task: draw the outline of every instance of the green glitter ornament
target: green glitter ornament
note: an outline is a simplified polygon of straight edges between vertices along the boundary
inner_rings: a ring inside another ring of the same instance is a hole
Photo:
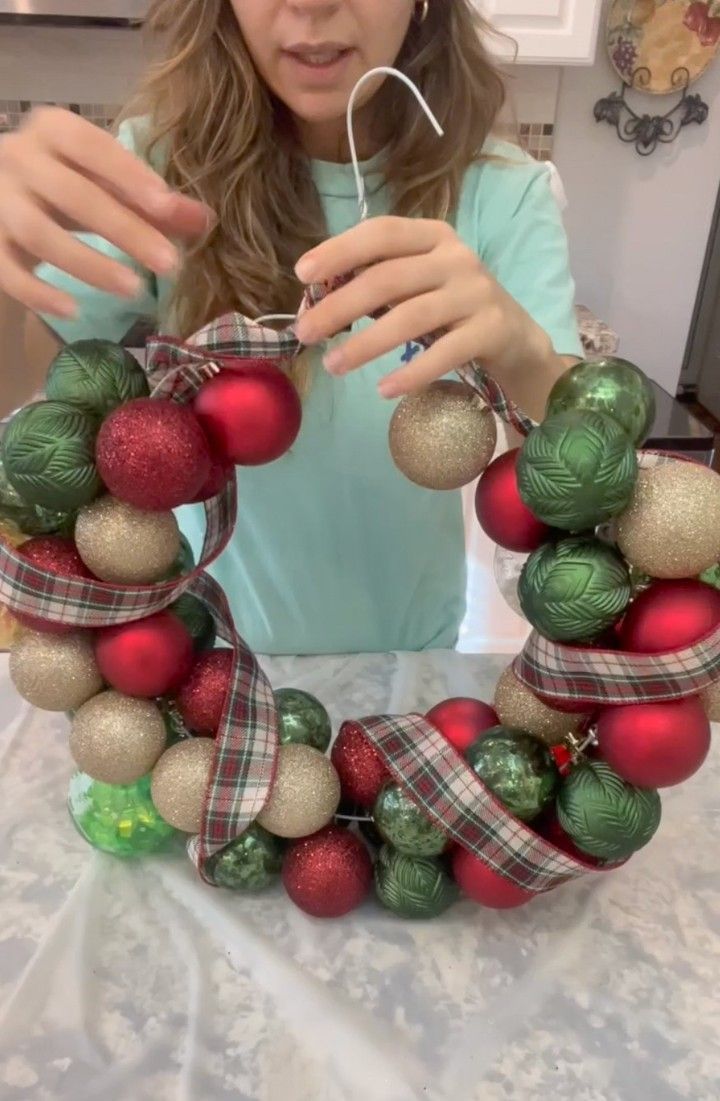
[[[109,341],[97,339],[85,339],[66,345],[51,363],[44,392],[48,398],[77,403],[103,418],[118,406],[136,398],[149,396],[149,389],[146,377],[139,364],[126,349]]]
[[[559,773],[549,750],[540,739],[515,728],[496,726],[481,735],[468,749],[465,755],[468,762],[479,777],[512,814],[524,821],[530,821],[541,813],[554,800],[560,780]]]
[[[161,818],[152,801],[150,793],[150,774],[129,785],[113,785],[94,780],[85,773],[77,772],[71,779],[68,798],[69,813],[79,832],[93,847],[118,856],[135,856],[154,852],[164,847],[177,832]]]
[[[661,801],[657,791],[635,787],[621,779],[604,761],[588,761],[575,768],[563,782],[557,800],[557,814],[560,825],[582,851],[597,858],[613,862],[623,860],[647,844],[657,831],[661,818]]]
[[[207,873],[217,886],[244,891],[259,891],[270,885],[281,871],[284,845],[279,838],[269,833],[255,822],[244,833],[224,847],[221,851],[210,858],[207,865]]]
[[[197,597],[190,593],[184,593],[167,609],[180,619],[192,637],[196,651],[202,651],[212,649],[216,638],[216,629],[213,617],[206,604]]]
[[[572,537],[541,547],[529,557],[523,568],[518,585],[518,596],[524,614],[533,627],[550,640],[565,642],[587,642],[599,635],[619,619],[631,599],[632,587],[627,564],[614,548],[592,537]]]
[[[645,441],[655,419],[656,405],[654,393],[650,382],[638,367],[626,360],[610,356],[579,363],[568,370],[555,384],[547,402],[546,417],[569,411],[602,413],[612,418],[627,434],[637,447]]]
[[[378,795],[373,808],[373,820],[382,837],[399,852],[414,857],[432,856],[440,854],[445,848],[447,843],[447,836],[440,828],[436,826],[398,784],[386,784]]]
[[[438,916],[447,910],[459,897],[459,890],[445,868],[444,862],[436,857],[414,858],[400,853],[389,846],[384,846],[378,855],[375,865],[374,874],[376,894],[382,905],[402,918],[428,919]]]
[[[161,712],[168,737],[166,749],[184,739],[191,737],[191,733],[185,725],[182,718],[173,701],[166,699],[160,699],[156,701]]]
[[[552,527],[575,532],[591,529],[621,513],[629,502],[637,477],[637,459],[632,441],[618,423],[603,413],[574,411],[557,414],[546,420],[529,434],[520,454],[517,465],[518,488],[523,502],[541,520]]]
[[[280,716],[279,735],[281,744],[296,743],[308,745],[324,753],[330,744],[331,736],[331,722],[327,711],[321,702],[311,694],[295,688],[281,688],[275,692],[275,701]]]
[[[95,441],[98,425],[96,418],[78,406],[58,401],[40,401],[24,407],[10,421],[2,441],[2,457],[7,478],[19,494],[29,503],[62,512],[71,512],[92,501],[100,493],[101,483],[94,462]]]

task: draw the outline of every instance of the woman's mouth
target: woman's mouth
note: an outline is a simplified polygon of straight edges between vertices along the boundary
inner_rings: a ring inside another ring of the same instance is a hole
[[[344,67],[347,61],[354,52],[353,48],[333,43],[324,44],[300,44],[283,50],[283,55],[293,66],[297,72],[302,72],[306,77],[332,79],[338,76]]]

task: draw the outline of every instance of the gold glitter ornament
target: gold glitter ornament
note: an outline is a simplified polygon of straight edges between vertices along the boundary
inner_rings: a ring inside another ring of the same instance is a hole
[[[674,579],[695,577],[720,559],[720,475],[706,467],[692,462],[672,461],[640,472],[629,506],[616,520],[617,545],[629,562],[638,569],[654,578]]]
[[[330,822],[338,807],[341,791],[338,774],[329,759],[318,750],[307,745],[298,743],[289,743],[280,747],[276,777],[267,803],[257,818],[258,824],[271,833],[281,837],[294,838],[307,836],[316,832]]]
[[[79,768],[94,779],[109,784],[130,784],[150,772],[165,748],[167,737],[163,715],[156,704],[148,700],[129,697],[109,689],[96,695],[79,708],[74,717],[70,737],[70,751]]]
[[[138,509],[107,494],[83,509],[78,514],[75,529],[75,540],[79,554],[89,569],[103,581],[126,584],[155,582],[164,577],[173,565],[180,549],[180,534],[177,522],[172,512],[153,512]]]
[[[442,379],[416,393],[406,396],[397,406],[390,422],[389,443],[392,458],[399,469],[409,480],[422,487],[439,490],[457,489],[471,482],[483,472],[492,458],[497,440],[496,426],[493,414],[478,395],[463,383]]]
[[[201,827],[205,793],[209,781],[212,763],[216,747],[214,740],[207,738],[189,738],[177,743],[166,750],[159,759],[152,772],[151,794],[154,805],[163,819],[175,828],[191,834],[198,833]]]
[[[509,665],[500,677],[496,687],[493,706],[502,724],[507,727],[517,728],[534,735],[548,746],[560,745],[570,733],[576,733],[588,715],[561,712],[547,706],[528,688],[522,683]]]
[[[92,632],[86,631],[73,631],[61,635],[22,630],[12,647],[9,662],[10,677],[19,694],[36,707],[50,711],[67,711],[77,709],[103,688],[103,681],[95,660]]]
[[[720,722],[720,680],[713,683],[700,694],[700,698],[708,718],[712,722]]]

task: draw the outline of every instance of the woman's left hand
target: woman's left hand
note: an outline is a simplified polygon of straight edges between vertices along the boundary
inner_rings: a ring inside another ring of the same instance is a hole
[[[296,274],[304,283],[327,282],[349,271],[358,271],[354,278],[303,314],[295,329],[302,344],[314,345],[344,330],[355,321],[384,307],[393,307],[368,327],[351,335],[327,354],[323,364],[332,375],[343,375],[404,344],[438,330],[446,330],[429,349],[380,381],[379,392],[391,399],[416,390],[476,358],[499,382],[512,384],[513,377],[548,366],[554,378],[563,368],[546,333],[491,275],[474,252],[462,243],[452,227],[441,221],[385,216],[370,219],[306,253],[296,265]]]

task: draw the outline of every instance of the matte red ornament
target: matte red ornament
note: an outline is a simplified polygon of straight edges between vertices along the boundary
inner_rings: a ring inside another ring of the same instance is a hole
[[[209,474],[193,499],[191,503],[203,502],[217,496],[223,489],[230,478],[234,476],[234,464],[228,462],[211,455],[211,462]]]
[[[518,907],[530,901],[533,897],[533,893],[516,885],[510,880],[503,876],[466,849],[459,847],[452,852],[452,870],[455,880],[462,891],[469,897],[482,906],[494,909],[508,909]]]
[[[585,864],[596,865],[600,863],[597,859],[577,848],[573,840],[562,828],[554,811],[541,820],[533,822],[532,828],[539,834],[557,848]]]
[[[383,785],[391,779],[391,775],[379,754],[361,730],[355,723],[349,721],[342,724],[337,738],[331,750],[331,760],[340,778],[343,798],[364,807],[372,806]]]
[[[675,785],[692,776],[702,765],[710,749],[711,729],[703,706],[698,697],[689,697],[675,701],[628,705],[603,709],[598,718],[597,735],[601,757],[626,781],[640,787],[657,788]]]
[[[194,399],[194,409],[217,455],[225,460],[241,465],[259,465],[275,461],[289,449],[297,437],[301,423],[301,402],[294,385],[281,369],[270,361],[248,360],[236,369],[222,371],[203,385]]]
[[[682,649],[699,641],[720,624],[720,590],[697,580],[659,580],[638,595],[624,618],[619,632],[622,646],[628,651],[645,654]]]
[[[218,648],[201,654],[195,662],[187,679],[179,690],[176,700],[177,706],[187,728],[196,734],[214,736],[218,730],[231,680],[233,653],[232,649],[222,649]]]
[[[95,642],[95,655],[102,676],[116,690],[130,696],[149,698],[167,695],[177,690],[190,673],[194,651],[192,638],[180,620],[167,610],[137,621],[100,629]]]
[[[339,917],[358,907],[366,897],[372,882],[372,861],[366,848],[357,836],[346,829],[336,826],[328,827],[292,845],[286,854],[282,870],[282,880],[289,897],[304,912],[316,917]]]
[[[211,459],[207,440],[197,418],[190,407],[175,402],[137,398],[115,409],[101,425],[96,444],[96,460],[99,473],[108,490],[116,497],[141,509],[164,511],[192,501],[210,473]]]
[[[40,569],[62,576],[90,579],[94,577],[80,557],[73,539],[57,535],[41,535],[32,537],[16,548],[16,553],[25,558]],[[64,634],[75,629],[70,625],[55,623],[29,614],[13,612],[14,617],[24,626],[33,630],[55,634]]]
[[[532,552],[549,539],[551,529],[534,515],[522,501],[518,490],[516,468],[520,448],[515,448],[499,456],[486,468],[477,485],[475,500],[476,515],[483,530],[496,544],[516,552]]]
[[[466,697],[454,697],[446,700],[438,704],[427,713],[426,717],[459,753],[464,753],[469,747],[482,733],[499,724],[500,721],[494,709],[482,701]]]

